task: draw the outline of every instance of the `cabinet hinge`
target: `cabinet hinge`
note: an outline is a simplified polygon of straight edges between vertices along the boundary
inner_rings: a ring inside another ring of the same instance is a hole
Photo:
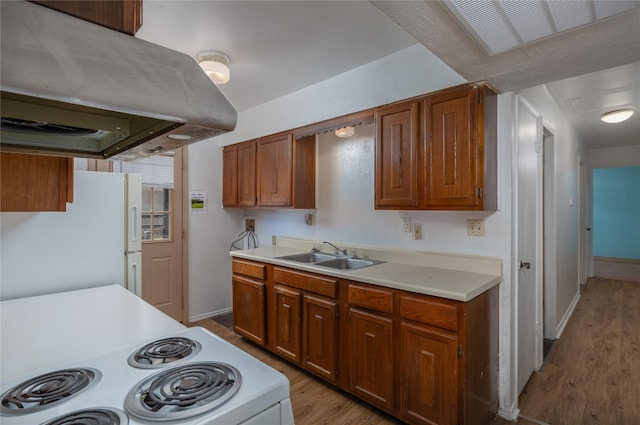
[[[457,351],[458,358],[462,358],[463,348],[462,350],[462,345],[459,345]]]
[[[338,319],[340,316],[340,314],[338,310],[336,310],[335,317]]]
[[[482,199],[482,189],[483,188],[479,187],[477,189],[477,197],[478,199]]]
[[[482,102],[482,95],[479,91],[477,94],[477,104],[481,104]]]
[[[337,368],[335,371],[335,375],[338,376],[339,375],[339,371]]]

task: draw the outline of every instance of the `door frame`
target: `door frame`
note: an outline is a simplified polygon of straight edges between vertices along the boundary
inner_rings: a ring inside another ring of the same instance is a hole
[[[190,213],[188,200],[189,196],[188,187],[188,146],[182,147],[182,162],[181,166],[182,174],[182,196],[180,200],[175,199],[174,202],[180,202],[175,208],[182,208],[182,233],[181,237],[182,241],[182,299],[182,323],[186,326],[190,324],[189,315],[189,254],[188,250],[189,218]],[[174,167],[178,164],[174,163]]]
[[[555,130],[547,124],[543,124],[543,153],[543,213],[543,285],[543,336],[548,339],[557,340],[557,302],[556,298],[557,288],[557,259],[556,244],[557,232],[555,216],[556,202],[556,166],[555,143]]]
[[[534,245],[534,265],[533,270],[534,274],[535,294],[534,305],[536,327],[534,349],[534,369],[539,370],[542,365],[543,355],[543,291],[542,280],[544,265],[542,228],[543,212],[543,125],[542,117],[521,95],[515,95],[515,121],[516,125],[515,132],[515,141],[513,150],[515,169],[512,175],[514,188],[513,210],[514,214],[512,257],[512,275],[513,281],[512,286],[514,293],[516,322],[520,320],[520,308],[518,304],[519,268],[520,255],[519,251],[520,225],[520,218],[518,213],[520,190],[518,182],[518,168],[519,142],[517,138],[520,112],[525,107],[536,119],[536,140],[535,145],[537,166],[536,187],[536,208],[535,219],[536,227]],[[514,368],[516,385],[515,392],[518,393],[519,379],[518,375],[520,359],[522,354],[518,352],[519,342],[518,327],[516,323],[515,330],[515,346],[516,356]]]

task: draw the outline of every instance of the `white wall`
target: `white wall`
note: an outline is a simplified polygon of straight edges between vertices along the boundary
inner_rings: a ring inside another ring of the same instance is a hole
[[[234,131],[214,138],[217,143],[222,146],[314,123],[393,102],[466,82],[466,81],[419,43],[376,61],[369,63],[293,93],[239,113],[237,126]]]
[[[498,100],[499,115],[498,148],[498,179],[501,208],[498,212],[374,211],[374,150],[372,126],[358,126],[354,138],[343,140],[328,134],[320,136],[318,145],[317,188],[317,208],[312,226],[304,225],[303,215],[310,211],[221,209],[221,146],[331,118],[463,83],[463,79],[419,45],[408,49],[271,102],[240,113],[238,130],[189,147],[189,190],[206,190],[209,198],[209,211],[207,216],[191,216],[189,224],[190,276],[190,294],[189,315],[191,320],[210,316],[231,307],[231,263],[227,250],[234,236],[241,231],[244,216],[255,218],[257,231],[261,244],[271,244],[271,235],[277,235],[423,250],[493,256],[503,258],[503,282],[500,291],[500,404],[510,406],[517,404],[517,396],[513,396],[514,376],[512,368],[516,354],[511,325],[514,319],[511,288],[511,230],[512,154],[512,95],[499,95]],[[423,225],[424,240],[414,241],[409,233],[403,233],[401,217],[407,215]],[[467,218],[486,218],[486,237],[470,237],[465,234]]]
[[[585,159],[587,155],[580,138],[543,85],[522,91],[520,95],[543,117],[543,125],[554,133],[553,154],[555,161],[554,177],[555,183],[555,190],[553,202],[555,206],[551,219],[555,221],[555,235],[550,242],[556,246],[555,270],[555,296],[556,300],[555,323],[545,324],[546,329],[548,324],[555,331],[547,336],[554,338],[558,337],[570,315],[579,295],[578,256],[579,176],[579,158]]]
[[[640,166],[640,144],[637,145],[596,149],[591,149],[588,153],[589,163],[591,169],[600,168],[606,168],[636,166]]]
[[[317,122],[433,91],[466,81],[421,45],[416,45],[275,100],[239,113],[237,129],[232,132],[204,141],[189,146],[189,190],[202,190],[207,192],[209,204],[207,216],[189,216],[189,318],[195,320],[226,311],[231,307],[231,261],[228,255],[228,246],[241,229],[243,210],[221,208],[221,146]],[[294,212],[280,211],[270,213],[280,222],[288,220],[300,222]],[[270,241],[271,235],[266,223],[259,235],[264,243]],[[334,224],[340,217],[331,217],[323,212],[322,220]],[[297,235],[286,232],[290,236]]]

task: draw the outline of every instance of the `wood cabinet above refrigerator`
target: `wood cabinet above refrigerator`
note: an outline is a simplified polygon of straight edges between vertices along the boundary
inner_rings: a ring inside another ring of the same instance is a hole
[[[1,200],[0,211],[7,212],[66,211],[66,204],[73,202],[73,178],[74,166],[73,158],[20,154],[1,152],[0,157]]]

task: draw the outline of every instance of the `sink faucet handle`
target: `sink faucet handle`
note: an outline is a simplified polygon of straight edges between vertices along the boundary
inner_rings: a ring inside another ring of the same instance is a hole
[[[314,246],[311,250],[311,252],[315,253],[320,252],[320,250]]]

